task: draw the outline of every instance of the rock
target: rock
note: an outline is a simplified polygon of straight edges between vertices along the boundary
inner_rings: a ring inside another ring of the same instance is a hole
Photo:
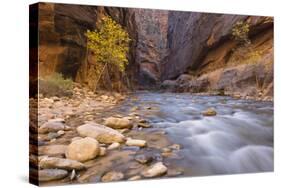
[[[39,176],[39,181],[48,181],[57,180],[65,178],[68,174],[69,173],[65,170],[57,169],[46,169],[42,170],[39,170],[38,174]]]
[[[182,169],[168,169],[167,176],[170,177],[174,177],[182,175],[184,172],[184,170]]]
[[[49,122],[56,122],[65,123],[65,119],[61,118],[54,118],[56,119],[51,119],[47,121]]]
[[[80,170],[85,169],[85,165],[77,161],[73,160],[60,158],[52,157],[44,157],[46,158],[41,159],[39,163],[40,168],[49,169],[55,168],[69,170],[75,169],[76,170]]]
[[[95,158],[99,153],[99,145],[98,141],[92,138],[88,137],[82,139],[80,139],[73,142],[68,146],[66,151],[65,154],[68,159],[76,160],[82,162],[90,160]]]
[[[140,119],[139,122],[140,123],[148,123],[148,121],[144,119]]]
[[[100,149],[99,156],[103,156],[106,155],[106,151],[107,151],[105,147],[100,147]]]
[[[39,155],[44,155],[53,156],[64,155],[67,147],[66,145],[49,145],[47,146],[40,146],[39,149]]]
[[[130,120],[126,119],[128,118],[122,118],[110,117],[105,120],[105,125],[111,128],[116,129],[120,129],[129,128],[129,129],[133,127],[133,125]]]
[[[83,139],[82,137],[75,137],[71,139],[71,142],[78,140]]]
[[[163,148],[161,149],[163,153],[167,153],[172,152],[172,149],[170,148]]]
[[[47,122],[45,123],[41,126],[40,127],[38,131],[39,133],[43,134],[51,132],[56,132],[60,130],[63,130],[65,126],[63,123],[59,122]]]
[[[137,175],[135,176],[134,176],[128,179],[128,181],[133,181],[142,179],[141,178],[141,176]]]
[[[207,109],[207,110],[202,112],[202,115],[207,116],[214,116],[218,113],[212,108],[211,108]]]
[[[120,147],[120,143],[116,142],[112,143],[111,145],[109,145],[107,149],[110,150],[118,149]]]
[[[162,175],[166,173],[168,169],[167,168],[162,162],[158,162],[156,163],[143,172],[142,173],[143,176],[148,178],[157,177]]]
[[[49,134],[48,132],[48,139],[51,140],[59,137],[60,135],[59,134],[54,132],[50,132]]]
[[[102,179],[102,182],[106,182],[117,181],[122,180],[124,178],[124,174],[120,172],[114,171],[112,171],[107,173],[102,177],[101,181]]]
[[[135,158],[134,159],[139,162],[139,163],[144,164],[151,162],[153,159],[153,157],[151,155],[142,154],[135,156]]]
[[[125,141],[125,137],[122,134],[115,130],[105,126],[94,123],[89,123],[78,127],[77,130],[80,136],[85,137],[91,137],[97,140],[101,143],[110,144],[116,142],[121,143]]]
[[[174,144],[168,147],[171,149],[174,150],[180,150],[182,148],[181,145],[177,144]]]
[[[176,80],[166,80],[162,82],[161,87],[163,89],[171,91],[175,91],[175,90],[177,86]]]
[[[146,141],[144,140],[133,139],[129,139],[126,141],[126,145],[130,146],[134,146],[145,147],[146,145]]]
[[[61,130],[57,132],[58,136],[59,134],[60,136],[65,134],[65,131]]]
[[[140,123],[139,121],[138,126],[138,127],[145,128],[150,128],[151,126],[150,125],[145,123]]]

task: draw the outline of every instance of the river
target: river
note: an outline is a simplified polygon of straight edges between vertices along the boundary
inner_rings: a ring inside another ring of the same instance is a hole
[[[171,165],[184,168],[184,176],[194,176],[224,174],[259,172],[273,171],[273,102],[263,102],[250,100],[234,99],[230,97],[220,96],[208,96],[187,94],[138,92],[121,104],[117,110],[127,115],[132,107],[137,108],[137,112],[143,118],[148,119],[154,129],[165,131],[167,137],[174,143],[180,144],[182,147],[178,154],[181,158],[172,159],[165,161]],[[214,108],[218,115],[210,117],[202,116],[201,112],[208,108]]]

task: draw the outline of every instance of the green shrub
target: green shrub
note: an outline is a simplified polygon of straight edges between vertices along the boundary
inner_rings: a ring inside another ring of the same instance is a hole
[[[242,45],[247,45],[251,43],[251,42],[249,38],[249,33],[250,27],[248,23],[243,21],[239,21],[233,26],[232,31],[232,35],[236,41],[237,41]]]
[[[72,80],[68,78],[64,78],[62,74],[58,73],[54,73],[50,75],[43,78],[39,79],[39,93],[42,94],[47,97],[56,96],[60,97],[65,96],[71,96],[72,94],[73,82]]]

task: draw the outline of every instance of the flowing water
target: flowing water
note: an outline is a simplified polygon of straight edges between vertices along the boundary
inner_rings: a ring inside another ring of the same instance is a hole
[[[180,144],[182,147],[178,154],[181,158],[168,161],[171,165],[180,167],[184,169],[184,175],[191,176],[222,174],[273,171],[273,102],[261,102],[245,100],[239,100],[221,96],[207,96],[186,94],[164,93],[149,93],[141,92],[136,94],[131,98],[124,102],[118,110],[128,114],[132,107],[138,107],[137,111],[141,117],[149,120],[153,127],[153,129],[164,130],[168,138],[174,143]],[[213,108],[218,112],[216,116],[207,117],[200,114],[208,108]]]

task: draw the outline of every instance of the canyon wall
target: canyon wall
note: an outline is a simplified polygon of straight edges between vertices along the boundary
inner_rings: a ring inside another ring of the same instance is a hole
[[[139,67],[139,74],[138,76],[139,84],[146,87],[150,86],[154,86],[158,84],[160,80],[161,74],[160,70],[162,69],[160,64],[164,59],[167,54],[167,43],[168,21],[168,11],[163,10],[141,9],[134,9],[136,22],[137,24],[138,38],[136,50],[136,61]]]
[[[201,92],[216,91],[234,94],[234,93],[245,96],[252,96],[269,97],[273,95],[273,19],[269,17],[255,16],[243,16],[201,13],[177,12],[170,11],[169,13],[168,48],[168,56],[161,65],[161,79],[164,81],[162,87],[175,91],[184,92]],[[244,46],[239,45],[232,35],[232,29],[238,21],[241,21],[249,26],[249,31],[248,36],[251,44]]]
[[[128,56],[129,61],[128,72],[129,76],[137,74],[134,71],[138,71],[135,65],[135,53],[137,37],[136,26],[134,16],[134,12],[130,9],[110,7],[84,6],[80,5],[56,4],[50,3],[39,3],[39,75],[43,77],[54,72],[61,72],[65,77],[69,77],[76,81],[88,86],[93,85],[90,72],[91,70],[91,66],[95,63],[95,59],[92,53],[87,50],[86,46],[87,40],[84,33],[88,30],[94,30],[103,15],[108,15],[125,28],[129,34],[130,38],[131,38],[130,49]]]

